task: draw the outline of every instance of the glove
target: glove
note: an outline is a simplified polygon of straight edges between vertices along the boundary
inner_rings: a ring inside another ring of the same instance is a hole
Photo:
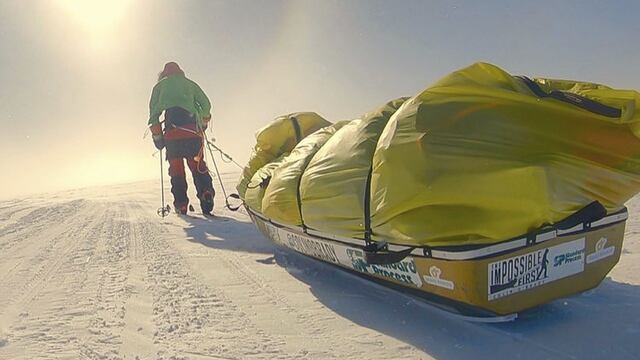
[[[162,134],[158,134],[160,135],[153,135],[153,140],[155,147],[159,150],[161,150],[166,146],[164,138]]]
[[[211,119],[211,115],[209,115],[202,118],[202,130],[205,131],[207,130],[209,123]]]

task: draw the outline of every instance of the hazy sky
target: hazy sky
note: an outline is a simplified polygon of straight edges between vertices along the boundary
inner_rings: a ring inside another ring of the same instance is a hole
[[[278,115],[298,111],[317,111],[332,121],[355,117],[397,96],[412,95],[452,70],[480,61],[489,61],[513,73],[594,81],[621,88],[640,89],[640,46],[636,37],[640,32],[640,1],[472,1],[385,1],[361,0],[277,1],[43,0],[0,0],[0,198],[72,187],[158,177],[158,161],[149,138],[142,140],[147,124],[149,94],[164,63],[175,59],[190,78],[199,83],[212,100],[216,143],[244,163],[254,143],[254,131]]]

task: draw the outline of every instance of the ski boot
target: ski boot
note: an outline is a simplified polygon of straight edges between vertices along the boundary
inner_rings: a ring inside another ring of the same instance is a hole
[[[214,192],[212,191],[205,191],[202,196],[200,200],[201,208],[204,215],[206,215],[210,216],[214,206]]]
[[[175,209],[177,214],[186,215],[188,210],[188,203],[184,203],[186,204],[174,204]]]

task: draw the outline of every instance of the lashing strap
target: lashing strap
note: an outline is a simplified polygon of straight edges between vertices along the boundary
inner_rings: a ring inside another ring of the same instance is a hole
[[[415,248],[411,247],[400,251],[392,251],[388,250],[388,245],[384,242],[376,242],[368,245],[363,248],[366,262],[370,264],[385,265],[396,263],[400,262],[408,256]]]
[[[524,76],[518,76],[536,96],[543,98],[551,98],[568,103],[583,109],[602,116],[614,118],[620,118],[622,113],[620,109],[605,105],[580,95],[568,92],[556,90],[546,93],[536,82],[529,78]]]

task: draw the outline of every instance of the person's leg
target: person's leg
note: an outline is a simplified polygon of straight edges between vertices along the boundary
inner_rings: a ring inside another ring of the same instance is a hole
[[[187,164],[191,171],[194,180],[194,184],[196,188],[202,211],[206,214],[210,214],[213,209],[214,202],[213,201],[215,193],[212,184],[212,180],[207,167],[203,159],[198,161],[192,158],[187,158]]]
[[[169,174],[171,178],[171,189],[174,199],[174,207],[178,213],[186,214],[189,201],[187,195],[187,184],[183,158],[178,157],[169,159]]]

